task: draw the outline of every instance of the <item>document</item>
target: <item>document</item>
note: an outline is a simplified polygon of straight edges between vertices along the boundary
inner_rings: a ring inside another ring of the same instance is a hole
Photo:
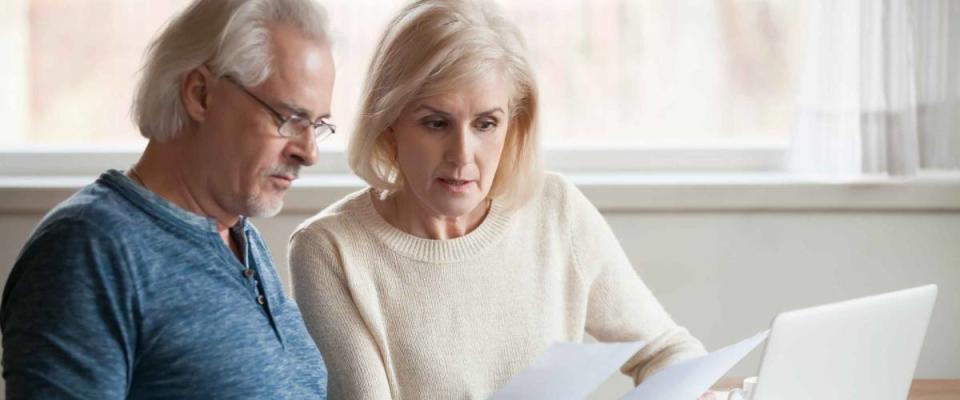
[[[626,395],[620,400],[694,400],[704,393],[728,371],[768,337],[769,329],[737,343],[718,350],[704,356],[688,360],[669,366],[644,380],[644,382]]]
[[[643,347],[644,342],[623,342],[621,343],[557,343],[552,345],[529,367],[515,376],[512,380],[491,396],[489,400],[499,400],[518,399],[531,400],[582,399],[587,397],[594,391],[633,355]]]

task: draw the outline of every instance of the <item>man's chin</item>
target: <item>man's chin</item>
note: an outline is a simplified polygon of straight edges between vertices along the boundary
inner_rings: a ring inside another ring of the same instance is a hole
[[[282,197],[271,201],[265,201],[262,199],[250,199],[247,204],[247,216],[257,218],[269,218],[275,216],[281,212],[284,204]]]

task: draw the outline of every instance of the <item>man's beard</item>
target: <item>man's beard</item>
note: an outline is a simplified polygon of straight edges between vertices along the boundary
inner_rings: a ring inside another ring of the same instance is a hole
[[[282,197],[278,197],[272,200],[263,199],[258,196],[251,196],[246,202],[247,216],[255,218],[269,218],[277,215],[283,209],[283,201]]]
[[[282,193],[276,197],[270,198],[264,196],[262,191],[259,190],[255,193],[250,194],[245,201],[246,213],[247,217],[263,218],[267,218],[275,216],[282,210],[284,203]],[[299,166],[276,165],[265,171],[261,174],[261,178],[269,180],[271,175],[286,175],[295,178],[298,176]]]

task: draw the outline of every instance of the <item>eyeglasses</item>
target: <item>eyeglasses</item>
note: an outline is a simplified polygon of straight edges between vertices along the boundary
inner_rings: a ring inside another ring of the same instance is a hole
[[[305,132],[310,131],[317,142],[324,140],[336,132],[336,126],[321,119],[319,122],[315,123],[305,118],[296,115],[284,116],[263,100],[251,92],[231,76],[227,75],[223,77],[233,84],[273,114],[276,119],[280,121],[278,128],[278,134],[282,137],[288,138],[299,136]]]

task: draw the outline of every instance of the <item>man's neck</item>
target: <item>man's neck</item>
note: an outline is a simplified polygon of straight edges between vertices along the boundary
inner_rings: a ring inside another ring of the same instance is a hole
[[[139,160],[131,170],[130,175],[149,190],[185,210],[206,217],[213,218],[222,237],[229,237],[227,230],[239,221],[240,216],[226,211],[213,195],[201,168],[195,166],[174,141],[164,143],[150,142]]]

